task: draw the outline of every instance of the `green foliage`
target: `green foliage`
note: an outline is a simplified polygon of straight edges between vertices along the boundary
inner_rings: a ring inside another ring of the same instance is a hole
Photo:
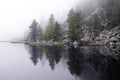
[[[80,12],[76,12],[72,9],[71,9],[68,15],[68,17],[67,21],[69,25],[68,30],[69,28],[68,35],[69,39],[74,40],[72,41],[77,40],[78,40],[80,36],[79,37],[80,33],[77,32],[80,32],[76,30],[81,29],[82,21],[82,17]]]
[[[37,32],[38,22],[37,24],[36,20],[33,20],[32,24],[30,25],[30,29],[29,38],[30,40],[36,42],[37,36]]]
[[[49,19],[49,21],[45,32],[44,36],[46,40],[50,40],[53,39],[53,32],[55,24],[55,22],[54,15],[51,15]]]
[[[73,41],[78,40],[80,40],[81,36],[82,34],[83,36],[83,32],[82,25],[85,24],[93,27],[90,29],[96,29],[94,30],[90,30],[93,31],[99,30],[101,31],[105,29],[111,29],[117,26],[119,26],[120,27],[120,0],[101,0],[102,5],[100,5],[101,9],[101,12],[103,7],[103,15],[102,12],[100,15],[99,13],[95,15],[94,15],[90,18],[91,19],[83,23],[83,17],[79,11],[74,11],[72,8],[68,14],[67,22],[68,24],[68,38]],[[56,42],[59,41],[61,41],[62,37],[62,31],[61,26],[55,19],[53,14],[51,15],[50,16],[50,17],[44,33],[44,37],[43,34],[42,29],[38,24],[35,19],[34,21],[33,21],[30,27],[30,31],[29,36],[28,35],[30,41],[33,42],[40,41],[44,40],[44,39],[49,41],[52,40]],[[103,18],[106,22],[105,21],[106,25],[102,26],[101,22],[103,21],[104,23]],[[106,11],[104,11],[105,8]],[[120,30],[120,28],[118,29]]]
[[[56,21],[55,24],[53,32],[53,37],[54,41],[56,41],[60,40],[60,39],[62,36],[60,24]]]
[[[93,28],[97,30],[103,30],[105,28],[101,25],[101,21],[97,15],[94,15],[92,20]]]
[[[31,41],[32,42],[40,41],[44,39],[44,38],[43,34],[42,29],[40,26],[40,25],[37,24],[39,23],[35,20],[33,20],[32,24],[30,26],[30,32],[29,32],[27,40]]]
[[[93,19],[93,23],[91,24],[93,24],[93,28],[99,30],[107,29],[111,29],[119,25],[120,23],[120,0],[101,0],[101,4],[103,4],[100,6],[106,10],[105,12],[106,16],[105,14],[106,19],[108,19],[108,21],[109,21],[107,26],[105,27],[101,26],[101,21],[98,17],[97,15],[94,15]]]
[[[119,25],[120,23],[120,1],[118,0],[108,0],[107,7],[106,5],[106,10],[108,14],[108,18],[110,22],[108,26],[107,25],[107,29],[110,29],[115,27]]]
[[[110,22],[111,24],[110,25],[114,27],[118,26],[118,25],[120,22],[120,9],[116,8],[118,7],[113,7],[112,12],[112,14],[110,18]]]
[[[37,40],[42,41],[40,40],[44,40],[43,31],[40,25],[39,26],[37,29]]]
[[[51,40],[52,38],[55,42],[56,41],[60,40],[61,36],[62,36],[60,24],[56,21],[56,23],[53,15],[51,15],[49,19],[49,20],[45,33],[45,39],[47,40]]]

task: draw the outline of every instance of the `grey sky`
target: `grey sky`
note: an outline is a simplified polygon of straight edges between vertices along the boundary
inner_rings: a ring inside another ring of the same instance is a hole
[[[23,36],[23,34],[27,31],[29,26],[31,23],[33,19],[36,19],[39,23],[42,20],[47,20],[47,18],[51,15],[49,14],[53,13],[57,19],[62,19],[62,17],[64,17],[73,6],[77,0],[0,0],[0,40],[10,40],[14,38],[18,38],[22,36]]]

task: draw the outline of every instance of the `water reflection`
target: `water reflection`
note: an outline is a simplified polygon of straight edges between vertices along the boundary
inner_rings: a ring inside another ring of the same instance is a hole
[[[42,48],[44,47],[39,46],[39,47],[34,45],[34,46],[29,45],[28,47],[29,51],[29,52],[31,56],[30,58],[34,65],[37,65],[39,59],[40,60],[41,60],[43,56],[43,49]]]
[[[78,77],[81,73],[81,71],[82,67],[81,69],[83,62],[83,56],[81,48],[77,49],[73,47],[72,47],[68,49],[68,62],[67,62],[69,70],[72,75],[77,75]]]
[[[119,48],[111,48],[104,46],[99,46],[95,47],[91,46],[75,48],[73,47],[65,48],[67,47],[61,47],[53,46],[55,47],[43,46],[45,47],[37,46],[29,46],[29,51],[31,56],[30,58],[34,65],[35,65],[42,60],[43,55],[45,55],[46,59],[49,63],[49,65],[53,71],[55,69],[58,69],[54,67],[63,59],[67,60],[66,64],[68,67],[69,72],[75,77],[76,77],[76,80],[78,79],[79,80],[120,80],[120,75],[119,77],[120,71],[120,52]]]
[[[52,46],[54,47],[45,46],[44,48],[46,56],[49,61],[49,64],[52,70],[54,70],[56,64],[60,61],[61,57],[61,54],[60,54],[62,50],[62,48],[60,47]]]

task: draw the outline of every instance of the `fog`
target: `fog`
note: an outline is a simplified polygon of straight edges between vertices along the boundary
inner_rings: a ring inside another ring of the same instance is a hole
[[[47,19],[50,15],[52,12],[55,16],[55,17],[59,19],[60,18],[66,15],[71,7],[74,5],[74,0],[0,0],[0,40],[10,40],[23,37],[25,33],[28,29],[29,25],[30,25],[33,19],[35,19],[39,22],[46,20],[47,20]]]
[[[0,0],[0,41],[3,40],[9,40],[22,38],[24,36],[28,29],[30,24],[31,24],[32,20],[35,19],[40,23],[42,24],[43,22],[47,21],[48,17],[49,19],[50,14],[54,14],[55,18],[60,21],[65,21],[65,20],[70,9],[76,6],[76,5],[80,5],[81,9],[83,9],[83,5],[87,2],[89,2],[89,0]]]

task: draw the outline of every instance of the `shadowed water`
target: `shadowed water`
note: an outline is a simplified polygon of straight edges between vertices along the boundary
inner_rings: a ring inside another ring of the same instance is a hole
[[[111,48],[104,46],[99,46],[95,47],[91,46],[75,48],[73,47],[61,47],[53,46],[55,47],[41,46],[33,46],[21,44],[20,44],[0,43],[0,80],[120,80],[120,75],[119,77],[120,71],[120,52],[119,48]]]

